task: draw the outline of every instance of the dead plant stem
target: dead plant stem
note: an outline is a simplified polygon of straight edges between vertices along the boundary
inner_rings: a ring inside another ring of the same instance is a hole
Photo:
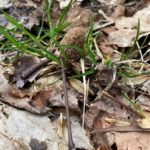
[[[60,57],[62,71],[63,83],[64,92],[65,100],[65,104],[66,112],[67,120],[68,134],[68,142],[69,150],[73,150],[75,147],[72,136],[71,127],[70,117],[69,110],[69,106],[68,95],[67,90],[66,77],[65,68],[63,62],[63,61]]]

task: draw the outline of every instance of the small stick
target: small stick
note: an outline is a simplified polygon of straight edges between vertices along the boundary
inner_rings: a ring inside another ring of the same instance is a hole
[[[75,147],[75,145],[73,141],[71,129],[71,125],[69,111],[69,105],[68,96],[67,89],[66,78],[65,69],[62,59],[60,58],[62,70],[63,82],[64,93],[65,99],[65,104],[66,112],[67,120],[68,134],[68,142],[69,150],[73,150]]]
[[[103,128],[99,129],[99,130],[97,129],[94,131],[90,133],[98,133],[102,132],[100,133],[111,132],[150,132],[150,128],[144,129],[137,126],[115,126],[117,127],[113,127]]]

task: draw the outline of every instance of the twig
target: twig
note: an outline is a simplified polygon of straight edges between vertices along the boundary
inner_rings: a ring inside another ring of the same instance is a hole
[[[146,129],[141,128],[137,126],[118,126],[114,127],[111,127],[99,129],[100,130],[96,130],[92,133],[97,132],[95,133],[102,132],[150,132],[150,128]]]
[[[69,111],[69,105],[68,96],[67,89],[66,78],[65,69],[62,59],[60,58],[61,65],[62,69],[63,83],[64,92],[65,100],[65,104],[66,112],[67,120],[68,134],[68,142],[69,150],[73,150],[75,147],[75,145],[73,141],[71,129],[71,125]]]

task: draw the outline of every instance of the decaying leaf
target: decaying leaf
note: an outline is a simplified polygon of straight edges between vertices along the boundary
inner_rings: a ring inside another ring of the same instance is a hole
[[[123,82],[126,83],[128,85],[135,85],[133,86],[141,84],[149,80],[150,78],[150,76],[148,75],[141,75],[136,77],[130,78],[125,78],[127,79]]]
[[[109,33],[108,39],[108,43],[111,44],[118,45],[116,46],[122,47],[126,47],[131,46],[132,41],[133,39],[136,35],[136,30],[124,29],[120,29],[120,30]]]
[[[114,125],[119,126],[126,126],[130,125],[130,123],[126,121],[116,120],[118,119],[108,118],[106,116],[105,121],[106,121]]]
[[[0,140],[1,149],[3,149],[16,150],[18,147],[18,150],[24,150],[35,149],[40,148],[44,150],[48,149],[55,150],[60,150],[58,146],[65,143],[67,147],[67,141],[62,139],[65,137],[60,138],[58,132],[57,133],[58,126],[56,125],[57,119],[53,124],[47,116],[42,116],[34,115],[30,113],[23,111],[21,111],[3,104],[1,102],[0,109],[0,118],[1,116],[0,125],[0,132],[1,142]],[[93,147],[90,143],[90,141],[86,134],[85,130],[81,128],[81,126],[79,122],[81,120],[77,117],[71,117],[71,122],[73,137],[76,148],[92,150],[94,149]],[[64,133],[66,136],[67,132],[67,128],[68,127],[64,126],[65,131]]]
[[[70,28],[77,27],[85,27],[83,28],[87,30],[89,28],[91,20],[91,18],[92,16],[94,21],[95,19],[96,21],[97,15],[91,12],[91,10],[82,8],[80,7],[75,7],[71,9],[70,10],[68,14],[67,21],[67,22],[71,23],[71,24]]]
[[[1,68],[0,73],[0,81],[1,85],[0,88],[0,93],[1,101],[4,101],[2,102],[7,103],[15,107],[22,109],[24,109],[33,113],[38,113],[36,114],[44,113],[44,114],[49,112],[51,110],[48,108],[44,108],[46,109],[40,110],[43,112],[39,112],[41,111],[34,108],[29,104],[30,98],[28,97],[24,97],[25,95],[22,95],[24,96],[20,95],[21,96],[19,97],[19,95],[17,99],[16,95],[15,97],[12,92],[13,88],[8,82],[8,80],[4,77],[3,72],[4,74],[4,68]],[[22,97],[24,98],[19,98],[21,97],[22,96]],[[31,92],[30,94],[32,95]]]
[[[111,18],[115,19],[114,20],[118,18],[120,18],[120,17],[125,15],[125,6],[122,4],[117,4],[116,8],[114,12],[111,16]]]
[[[138,118],[137,123],[139,126],[140,127],[144,129],[150,128],[150,114],[148,113],[143,114],[145,115],[145,118],[141,119],[139,119]]]
[[[74,79],[70,79],[69,81],[71,85],[72,86],[79,92],[83,94],[84,94],[84,89],[83,84],[80,80]]]
[[[21,88],[28,82],[33,82],[34,80],[40,72],[40,68],[35,69],[35,70],[34,72],[34,66],[35,66],[40,63],[40,59],[36,58],[38,57],[28,55],[24,55],[26,56],[23,56],[16,60],[15,61],[13,64],[15,68],[15,72],[14,79],[12,79],[16,82],[16,86],[19,88]],[[32,70],[30,71],[29,71],[29,75],[27,77],[24,75],[27,70]],[[33,72],[30,72],[32,71],[33,69]]]
[[[59,3],[61,9],[65,8],[67,5],[68,7],[68,5],[70,1],[66,0],[57,0]]]
[[[150,137],[150,134],[146,133],[130,132],[125,133],[121,132],[122,133],[117,132],[113,132],[111,133],[107,133],[106,135],[109,142],[109,144],[111,147],[115,147],[119,150],[126,149],[131,150],[135,150],[140,148],[142,150],[149,150],[150,145],[148,141],[149,141]]]
[[[149,18],[150,14],[150,6],[144,8],[143,9],[138,11],[133,17],[123,17],[117,20],[116,21],[116,28],[120,30],[121,29],[132,29],[136,28],[138,24],[138,20],[139,20],[141,25],[140,32],[141,33],[145,32],[149,32],[150,30],[150,22]]]
[[[108,36],[108,43],[116,45],[120,47],[127,47],[131,46],[131,44],[133,40],[136,35],[136,31],[138,26],[138,19],[140,23],[140,34],[144,34],[145,32],[149,32],[150,30],[150,23],[149,19],[150,11],[150,6],[147,7],[143,8],[143,9],[138,11],[133,17],[122,17],[115,20],[115,27],[119,30],[109,33]]]
[[[62,82],[59,77],[51,77],[51,76],[47,78],[48,77],[41,79],[37,80],[35,84],[27,89],[17,89],[17,87],[10,85],[6,79],[3,74],[4,69],[1,73],[0,81],[1,83],[0,92],[2,99],[3,102],[9,103],[9,104],[18,108],[24,109],[31,112],[36,113],[47,113],[51,110],[50,108],[56,107],[60,108],[59,107],[64,108],[65,106],[65,101],[63,87]],[[70,108],[73,112],[80,113],[80,110],[78,106],[78,98],[80,97],[81,100],[81,96],[76,90],[69,86],[68,91],[68,99],[69,97]]]

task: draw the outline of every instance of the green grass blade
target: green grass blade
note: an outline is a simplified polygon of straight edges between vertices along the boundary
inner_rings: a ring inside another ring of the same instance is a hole
[[[87,76],[93,74],[95,71],[93,67],[92,69],[85,71],[85,73],[78,74],[70,77],[68,78],[82,78],[83,76]]]
[[[59,17],[58,24],[57,24],[57,30],[62,28],[63,25],[64,26],[64,23],[67,23],[65,22],[65,19],[67,15],[70,8],[73,0],[70,0],[69,4],[63,10],[61,14],[60,18]],[[64,28],[64,27],[63,28]]]
[[[15,24],[15,28],[16,27],[20,30],[26,35],[33,40],[36,40],[36,36],[33,35],[25,29],[22,25],[18,23],[18,21],[14,19],[14,18],[7,14],[8,13],[3,12],[3,13],[8,21],[10,21],[14,26]]]
[[[54,31],[52,30],[54,30],[53,23],[52,19],[50,14],[51,14],[52,0],[45,0],[45,10],[47,15],[49,27],[50,30],[49,31],[50,36],[52,37],[52,35]]]
[[[33,47],[29,46],[26,45],[20,42],[16,41],[16,40],[7,30],[7,29],[2,26],[0,26],[0,33],[3,34],[8,41],[18,48],[18,50],[23,52],[26,53],[31,53],[29,54],[33,53],[31,54],[35,53],[48,58],[49,59],[54,61],[59,62],[59,58],[58,57],[54,55],[45,48],[39,49],[39,50]]]
[[[140,20],[138,18],[138,23],[136,37],[134,39],[133,45],[131,47],[129,51],[129,53],[132,53],[134,50],[136,46],[136,44],[138,40],[140,33]]]
[[[96,64],[97,63],[94,52],[92,51],[93,43],[93,24],[91,20],[91,22],[90,29],[86,38],[85,43],[86,44],[84,44],[89,56],[94,64]]]
[[[4,35],[8,40],[10,42],[17,47],[20,48],[22,46],[14,39],[16,38],[12,38],[14,37],[8,33],[10,32],[7,32],[7,31],[4,27],[0,25],[0,33]]]

